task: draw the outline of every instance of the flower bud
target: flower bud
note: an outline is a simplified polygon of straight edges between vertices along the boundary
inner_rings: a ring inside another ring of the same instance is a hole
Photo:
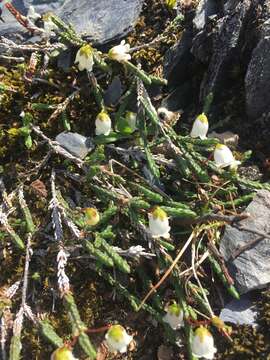
[[[78,359],[74,357],[71,350],[66,346],[64,344],[64,346],[57,349],[53,352],[50,358],[50,360],[76,360]]]
[[[99,220],[100,220],[100,216],[98,210],[94,208],[86,208],[84,209],[85,215],[85,223],[88,225],[93,226],[97,224],[98,224]]]

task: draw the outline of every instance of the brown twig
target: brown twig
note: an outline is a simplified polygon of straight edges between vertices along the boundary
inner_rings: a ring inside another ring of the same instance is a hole
[[[237,223],[249,217],[250,215],[247,213],[238,214],[234,215],[226,215],[218,213],[213,213],[211,214],[203,215],[203,216],[193,219],[191,219],[189,223],[191,224],[195,224],[206,223],[212,221],[218,221],[227,223],[232,225]]]
[[[73,93],[68,96],[62,103],[58,105],[56,109],[49,118],[47,123],[49,124],[53,123],[51,122],[56,119],[60,114],[64,112],[69,104],[80,91],[80,89],[76,89]]]
[[[175,259],[172,263],[171,265],[156,285],[154,285],[144,298],[138,307],[138,310],[136,311],[139,311],[148,299],[162,284],[170,274],[182,256],[189,245],[192,241],[194,237],[194,230],[188,239],[185,244],[181,249]]]
[[[82,168],[84,164],[84,161],[77,157],[73,155],[61,146],[57,141],[53,141],[49,138],[42,132],[38,126],[32,126],[32,130],[39,136],[47,142],[47,143],[53,151],[54,152],[63,156],[68,159],[74,163],[79,167]]]
[[[50,52],[56,50],[63,50],[65,49],[65,45],[60,43],[41,45],[43,44],[37,45],[39,44],[17,44],[11,40],[6,38],[3,36],[1,36],[0,47],[5,48],[8,53],[17,51],[20,52],[34,52],[36,51],[44,53]]]
[[[5,6],[20,24],[29,31],[33,34],[34,33],[43,33],[44,31],[44,30],[35,26],[28,18],[24,16],[10,3],[6,3]]]

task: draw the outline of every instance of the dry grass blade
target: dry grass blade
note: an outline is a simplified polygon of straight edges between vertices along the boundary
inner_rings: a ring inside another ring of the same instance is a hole
[[[190,236],[183,247],[179,252],[175,259],[169,268],[158,282],[157,284],[152,287],[152,288],[147,294],[141,302],[138,308],[138,312],[139,311],[151,295],[158,289],[171,273],[174,268],[178,262],[181,258],[184,253],[194,238],[196,231],[195,233],[195,229],[191,234]]]

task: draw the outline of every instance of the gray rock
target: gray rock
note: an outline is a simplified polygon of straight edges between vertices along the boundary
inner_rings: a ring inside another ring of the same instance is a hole
[[[249,117],[254,119],[258,118],[265,112],[270,112],[270,38],[265,36],[259,43],[252,53],[252,57],[250,62],[248,68],[245,79],[246,107],[247,113]]]
[[[243,295],[239,301],[235,299],[228,303],[221,311],[219,316],[222,321],[231,323],[239,325],[247,325],[256,326],[256,319],[257,315],[256,306],[252,302],[249,295]]]
[[[216,95],[220,92],[221,95],[224,90],[224,86],[228,77],[229,72],[231,71],[231,67],[240,56],[241,46],[240,46],[243,34],[245,30],[245,19],[248,17],[252,2],[251,0],[243,0],[236,5],[233,12],[229,13],[219,21],[213,39],[213,51],[210,63],[201,86],[201,92],[200,97],[202,102],[211,91]]]
[[[58,14],[65,20],[74,24],[76,30],[85,34],[95,42],[100,43],[104,43],[123,36],[129,32],[139,17],[143,2],[142,0],[92,0],[82,0],[78,1],[70,0],[66,0],[61,8],[59,9]]]
[[[12,0],[11,3],[18,11],[24,15],[27,15],[29,6],[33,5],[37,13],[41,14],[46,13],[50,11],[55,12],[62,6],[64,0],[50,0],[46,1],[40,0]],[[7,9],[3,8],[3,12],[2,16],[5,22],[0,24],[0,34],[14,39],[14,34],[20,33],[21,34],[27,34],[26,30],[19,24],[11,13]]]
[[[192,70],[191,66],[193,58],[193,56],[190,51],[192,44],[193,32],[190,30],[185,30],[183,33],[179,43],[170,48],[166,53],[164,59],[164,66],[163,73],[164,71],[164,76],[168,81],[170,86],[176,86],[189,79],[192,74]]]
[[[195,28],[195,29],[199,31],[203,29],[207,21],[208,17],[218,13],[220,9],[220,2],[215,0],[201,0],[197,6],[195,16],[193,20],[193,24]]]
[[[227,262],[229,270],[235,281],[235,284],[239,292],[242,294],[252,290],[264,288],[270,283],[270,244],[269,239],[263,239],[251,248],[243,252],[235,259],[231,261],[231,255],[239,248],[253,240],[258,238],[258,235],[245,231],[241,231],[229,225],[227,225],[220,244],[220,252]],[[251,216],[240,223],[245,227],[268,233],[270,232],[270,192],[266,190],[260,190],[245,211],[249,213]]]
[[[191,105],[194,97],[193,95],[193,91],[192,86],[190,82],[186,82],[179,86],[172,91],[167,97],[162,100],[162,102],[161,106],[166,108],[170,111],[177,111],[182,110],[186,108],[190,105]]]
[[[123,92],[122,84],[120,79],[119,76],[116,76],[108,87],[104,94],[104,100],[105,106],[111,107],[109,106],[115,106],[119,101]]]
[[[90,138],[87,138],[77,133],[67,132],[61,132],[63,133],[58,134],[56,138],[56,141],[64,148],[72,154],[82,159],[84,159],[87,155],[94,147],[94,145]]]
[[[95,43],[102,44],[112,40],[122,37],[130,31],[138,18],[143,4],[143,0],[82,0],[78,1],[70,0],[53,0],[49,1],[37,0],[12,0],[12,4],[23,14],[26,15],[30,5],[34,6],[37,12],[42,13],[50,11],[56,12],[62,19],[73,24],[75,28],[78,32],[82,33]],[[14,18],[8,11],[4,9],[3,17],[6,22],[5,24],[1,24],[0,35],[5,35],[20,31],[24,31]]]

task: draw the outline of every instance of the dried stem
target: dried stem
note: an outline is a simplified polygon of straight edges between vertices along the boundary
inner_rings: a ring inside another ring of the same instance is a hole
[[[148,299],[162,284],[171,273],[174,268],[186,250],[189,245],[192,241],[195,235],[195,234],[194,230],[188,239],[185,244],[179,252],[175,259],[169,268],[158,282],[148,293],[144,298],[140,304],[138,308],[138,310],[142,308],[142,307]]]
[[[207,304],[208,310],[209,308],[209,313],[211,317],[214,317],[214,314],[211,307],[207,297],[203,288],[200,281],[196,271],[195,264],[196,251],[196,247],[194,239],[192,245],[191,250],[192,248],[192,268],[193,274],[200,288],[204,299],[206,304]]]
[[[84,164],[84,162],[79,158],[73,155],[62,147],[57,141],[53,141],[49,138],[42,132],[38,126],[32,126],[32,130],[39,136],[47,142],[50,147],[55,153],[59,154],[68,159],[74,163],[79,167],[82,168]]]

